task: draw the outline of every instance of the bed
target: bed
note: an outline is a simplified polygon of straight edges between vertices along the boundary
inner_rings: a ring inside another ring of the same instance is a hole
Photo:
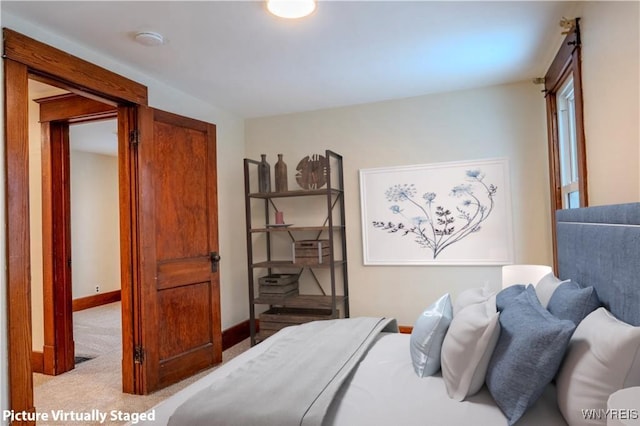
[[[546,283],[535,288],[525,283],[490,299],[497,305],[532,299],[531,294],[539,294],[534,304],[545,298],[538,292],[549,291],[549,280],[553,279],[553,291],[546,298],[549,311],[554,306],[563,311],[568,304],[567,299],[555,297],[560,287],[571,294],[588,292],[592,304],[594,295],[598,295],[598,307],[585,310],[586,300],[580,307],[581,319],[553,318],[559,329],[552,344],[536,345],[543,347],[557,347],[560,338],[566,340],[551,371],[542,375],[549,375],[527,401],[515,398],[521,409],[517,415],[505,408],[500,392],[506,392],[507,405],[511,403],[513,388],[505,387],[496,365],[501,362],[499,355],[509,352],[504,336],[511,332],[508,324],[501,321],[515,308],[505,307],[499,314],[499,324],[504,326],[493,341],[487,337],[492,353],[482,353],[482,360],[486,364],[480,390],[455,398],[451,397],[450,376],[450,360],[442,359],[443,368],[426,377],[419,377],[414,359],[410,353],[412,335],[395,333],[395,321],[387,319],[355,319],[346,328],[363,327],[362,338],[344,334],[340,345],[352,346],[344,364],[353,364],[353,369],[340,365],[331,371],[331,379],[318,385],[322,390],[299,415],[280,417],[283,411],[297,411],[292,401],[309,388],[316,386],[316,376],[304,354],[282,355],[292,342],[313,344],[313,356],[323,358],[331,344],[320,339],[325,330],[317,325],[288,327],[151,409],[155,424],[268,425],[304,424],[341,425],[542,425],[606,424],[606,399],[609,393],[624,387],[640,385],[640,227],[640,203],[558,211],[557,218],[558,277],[548,277]],[[298,366],[292,376],[278,379],[273,376],[279,365]],[[585,344],[597,351],[600,344],[605,346],[604,352],[595,354],[603,364],[594,366],[595,361],[585,354]],[[550,355],[536,353],[533,363],[550,361]],[[593,421],[585,419],[584,409],[599,413]],[[328,328],[347,320],[321,321]],[[630,415],[637,416],[639,407],[628,407]],[[608,334],[613,341],[595,342]],[[276,382],[272,391],[265,385],[271,381]],[[438,357],[446,352],[436,345]],[[327,368],[333,368],[334,361],[326,360]],[[308,381],[301,381],[300,376],[312,376]],[[532,328],[545,328],[535,323]],[[339,357],[346,351],[337,350]]]

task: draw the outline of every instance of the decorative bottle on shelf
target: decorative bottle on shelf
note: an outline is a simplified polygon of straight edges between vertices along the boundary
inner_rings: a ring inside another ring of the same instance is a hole
[[[275,171],[275,184],[276,192],[284,192],[288,191],[287,174],[287,166],[283,159],[283,154],[278,154],[278,160],[274,167]]]
[[[261,154],[261,161],[258,165],[258,184],[260,193],[267,193],[271,191],[270,182],[270,166],[266,159],[266,154]]]

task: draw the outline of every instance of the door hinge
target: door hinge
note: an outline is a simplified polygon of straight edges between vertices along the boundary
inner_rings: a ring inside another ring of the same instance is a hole
[[[135,145],[137,145],[139,142],[139,131],[137,130],[131,130],[129,133],[129,140],[130,144]]]
[[[142,346],[138,345],[137,344],[134,348],[134,363],[137,364],[142,364],[144,361],[145,356],[145,352]]]

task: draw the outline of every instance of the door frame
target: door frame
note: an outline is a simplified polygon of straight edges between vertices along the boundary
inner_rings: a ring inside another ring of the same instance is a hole
[[[69,179],[70,175],[69,124],[74,123],[81,123],[109,119],[117,119],[117,108],[111,105],[71,93],[34,99],[40,106],[39,120],[41,124],[42,144],[42,193],[43,215],[42,230],[43,258],[43,299],[44,327],[43,374],[56,375],[72,370],[75,365],[74,352],[71,265],[71,236]]]
[[[34,413],[33,383],[31,363],[32,341],[31,318],[31,297],[29,225],[28,124],[28,79],[33,78],[91,98],[112,103],[118,110],[118,139],[120,202],[120,226],[123,338],[123,392],[136,393],[136,370],[133,361],[133,344],[136,334],[137,313],[135,291],[139,284],[137,271],[136,222],[137,209],[135,176],[136,160],[129,145],[128,135],[136,128],[136,105],[148,105],[147,88],[143,85],[9,29],[3,28],[4,48],[6,188],[6,220],[7,304],[9,381],[9,409]]]

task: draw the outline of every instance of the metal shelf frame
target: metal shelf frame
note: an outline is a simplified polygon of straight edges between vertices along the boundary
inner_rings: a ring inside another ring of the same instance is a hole
[[[325,150],[325,157],[327,161],[326,186],[320,189],[262,193],[252,192],[251,183],[252,170],[256,172],[260,162],[252,159],[244,158],[244,176],[246,235],[249,305],[251,346],[256,344],[257,321],[255,305],[259,304],[295,308],[316,308],[331,309],[331,317],[338,318],[338,306],[343,307],[345,317],[349,317],[349,301],[345,212],[343,162],[342,156],[330,150]],[[292,241],[296,241],[295,235],[302,231],[317,231],[316,239],[326,232],[331,254],[328,263],[310,265],[273,259],[271,235],[287,231]],[[310,270],[313,277],[324,295],[297,295],[284,298],[279,296],[255,297],[255,270],[259,268],[266,269],[268,275],[272,274],[274,268],[280,270],[295,269],[301,273],[305,268]],[[273,199],[294,197],[325,197],[327,216],[321,226],[269,227],[271,218],[270,209],[276,209]],[[252,236],[257,233],[265,233],[266,259],[254,260],[254,244]],[[264,222],[255,228],[252,223],[252,199],[264,200]],[[317,268],[328,269],[330,273],[330,294],[325,294],[313,270]],[[337,294],[336,281],[338,272],[342,275],[342,294]],[[343,259],[336,259],[337,246]],[[334,224],[334,214],[340,218]]]

